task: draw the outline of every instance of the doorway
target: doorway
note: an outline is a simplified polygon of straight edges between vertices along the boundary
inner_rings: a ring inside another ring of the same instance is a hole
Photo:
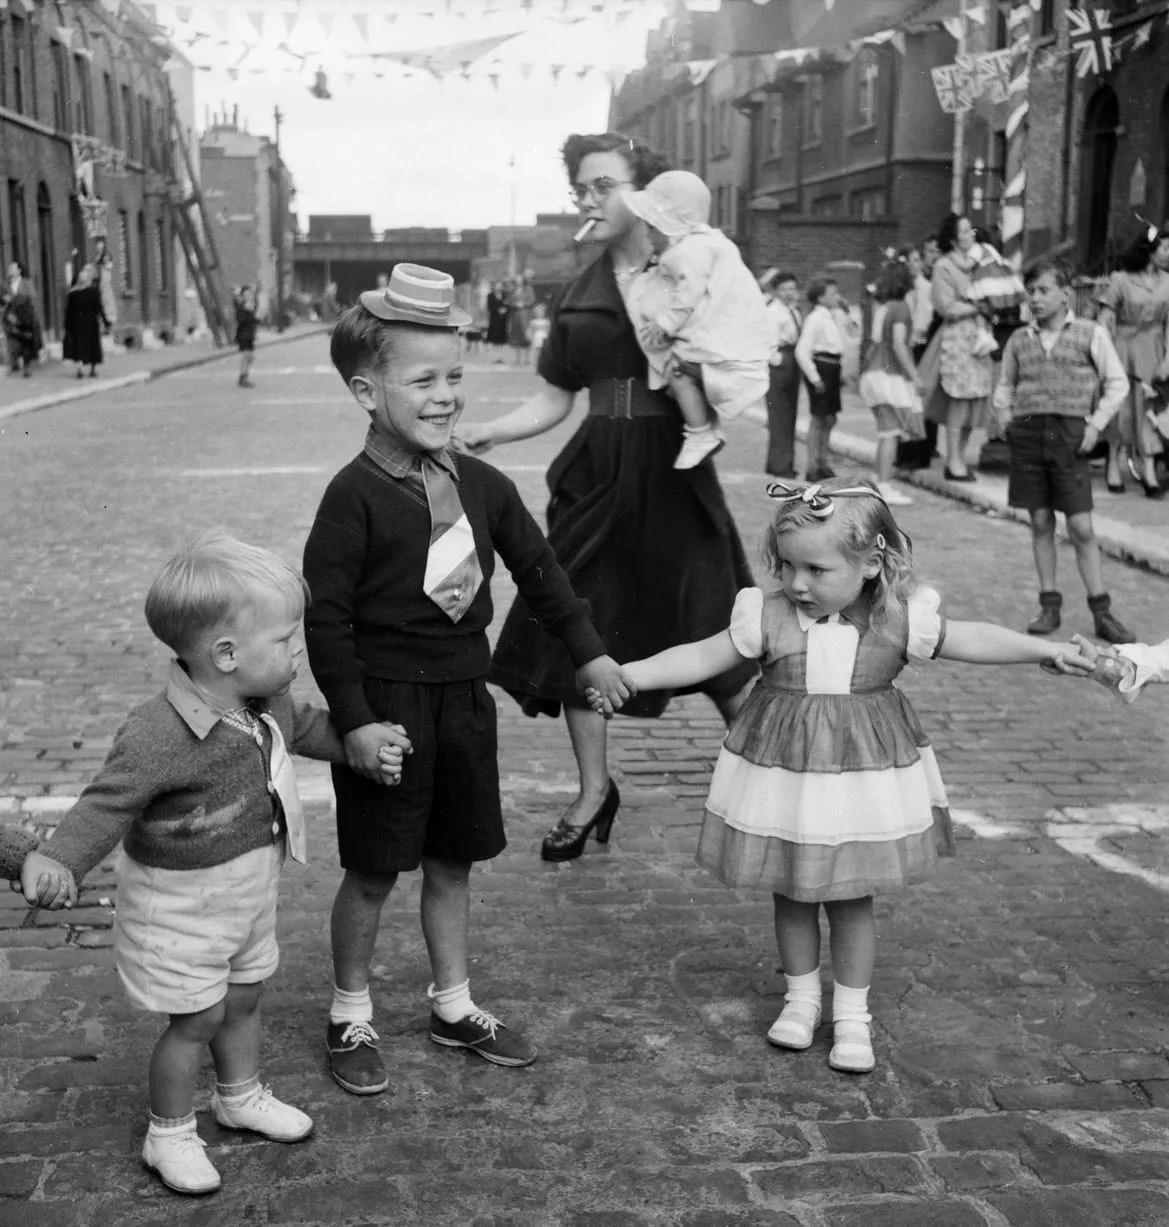
[[[1086,109],[1082,136],[1081,181],[1079,219],[1082,264],[1088,273],[1104,272],[1108,256],[1111,197],[1119,127],[1119,106],[1115,92],[1105,84],[1092,96]]]

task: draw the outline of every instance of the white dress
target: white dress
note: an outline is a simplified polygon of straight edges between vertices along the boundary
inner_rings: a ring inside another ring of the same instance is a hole
[[[812,621],[783,596],[745,588],[737,597],[729,631],[740,653],[760,659],[763,673],[728,732],[713,775],[698,851],[698,861],[729,885],[755,887],[805,902],[858,898],[921,880],[932,874],[938,852],[953,853],[946,792],[931,748],[907,699],[892,682],[907,662],[932,660],[945,636],[937,592],[922,587],[878,630],[871,626],[867,598],[822,622]]]

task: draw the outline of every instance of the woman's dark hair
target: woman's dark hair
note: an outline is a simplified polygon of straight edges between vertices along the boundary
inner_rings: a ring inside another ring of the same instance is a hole
[[[876,295],[879,301],[902,301],[914,287],[914,278],[907,264],[900,259],[884,263],[878,274],[876,285]]]
[[[936,237],[941,252],[945,253],[950,251],[956,246],[958,226],[965,214],[950,213],[943,220],[938,230]]]
[[[1141,234],[1126,248],[1119,261],[1120,266],[1125,272],[1136,273],[1142,272],[1147,268],[1160,241],[1159,234],[1150,239],[1147,230],[1142,230]]]
[[[672,168],[668,159],[638,138],[610,132],[599,134],[571,134],[561,148],[562,158],[570,183],[575,183],[580,166],[585,157],[593,153],[619,152],[628,164],[634,187],[642,189],[659,174]]]

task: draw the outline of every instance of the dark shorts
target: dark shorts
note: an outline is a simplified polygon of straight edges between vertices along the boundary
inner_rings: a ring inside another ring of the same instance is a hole
[[[412,741],[413,752],[405,758],[400,784],[390,787],[376,784],[340,765],[332,768],[341,867],[355,871],[386,874],[417,869],[422,856],[459,863],[487,860],[499,854],[506,845],[500,806],[495,702],[483,680],[430,684],[366,679],[366,698],[377,718],[401,724]]]
[[[841,364],[840,359],[813,354],[813,360],[818,374],[823,385],[823,391],[818,391],[808,382],[809,411],[812,417],[825,418],[839,415],[841,411]]]
[[[1088,459],[1076,453],[1085,433],[1086,420],[1058,415],[1031,415],[1012,420],[1007,431],[1010,454],[1008,501],[1011,506],[1028,510],[1047,508],[1069,515],[1092,511],[1093,506]]]
[[[238,348],[241,353],[248,352],[253,352],[255,349],[255,336],[250,336],[238,337],[237,342]]]

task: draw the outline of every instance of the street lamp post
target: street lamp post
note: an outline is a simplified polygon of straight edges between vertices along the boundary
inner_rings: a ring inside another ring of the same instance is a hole
[[[274,107],[275,140],[274,144],[275,160],[275,173],[276,257],[276,278],[275,297],[276,327],[278,333],[284,331],[284,236],[285,226],[283,196],[283,175],[280,151],[280,126],[283,117],[279,107]]]

